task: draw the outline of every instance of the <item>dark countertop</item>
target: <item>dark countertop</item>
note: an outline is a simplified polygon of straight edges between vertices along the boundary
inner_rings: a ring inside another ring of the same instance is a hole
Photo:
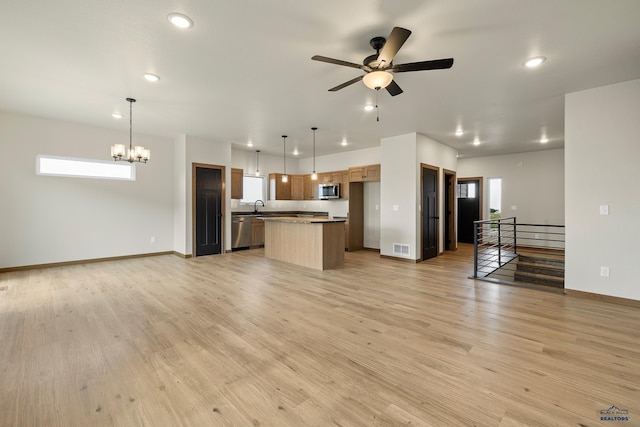
[[[280,217],[284,216],[293,217],[297,216],[310,218],[322,216],[327,217],[329,212],[303,211],[258,211],[257,213],[252,211],[244,211],[242,212],[232,212],[232,216],[251,216],[270,217],[275,216]]]
[[[265,217],[261,216],[257,218],[266,221],[277,222],[300,223],[310,224],[323,223],[330,223],[345,222],[345,219],[329,218],[317,218],[307,217],[285,216],[277,216]]]

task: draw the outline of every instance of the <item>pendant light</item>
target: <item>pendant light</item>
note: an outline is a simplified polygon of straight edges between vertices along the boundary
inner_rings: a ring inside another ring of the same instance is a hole
[[[313,171],[311,177],[312,180],[317,180],[316,165],[315,166],[316,156],[315,152],[316,150],[316,133],[317,127],[312,127],[313,135]]]
[[[133,147],[132,142],[132,104],[137,101],[132,98],[126,98],[126,101],[130,103],[130,119],[129,150],[128,157],[124,157],[125,153],[125,144],[116,144],[111,147],[111,155],[115,161],[125,160],[131,163],[136,162],[142,162],[146,163],[150,158],[150,150],[140,146]]]
[[[283,169],[282,182],[284,183],[288,182],[288,177],[286,173],[286,141],[287,135],[282,135],[283,141]]]
[[[260,150],[256,150],[256,169],[255,176],[259,176],[259,156]]]

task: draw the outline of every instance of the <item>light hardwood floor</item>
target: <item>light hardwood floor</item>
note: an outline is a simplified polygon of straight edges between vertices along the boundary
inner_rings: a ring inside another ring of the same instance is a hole
[[[0,274],[0,340],[0,426],[555,426],[640,425],[640,309],[632,307],[466,279],[472,268],[469,246],[419,265],[380,258],[377,253],[365,251],[346,253],[344,269],[317,271],[264,258],[262,249],[185,260],[171,255]],[[629,423],[600,422],[600,412],[614,405],[629,412]]]

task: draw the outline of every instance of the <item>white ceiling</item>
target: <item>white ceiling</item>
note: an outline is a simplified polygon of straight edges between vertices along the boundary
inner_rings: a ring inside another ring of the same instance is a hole
[[[128,97],[138,98],[133,107],[133,131],[169,137],[186,134],[218,142],[232,142],[242,149],[282,153],[282,134],[288,134],[287,149],[299,149],[301,158],[311,156],[312,126],[317,126],[317,155],[377,146],[383,137],[417,132],[455,148],[463,156],[478,156],[563,147],[564,93],[640,78],[640,1],[636,0],[349,0],[298,1],[292,0],[255,0],[233,1],[187,0],[180,2],[157,0],[2,0],[0,34],[0,110],[53,118],[128,131]],[[395,64],[452,57],[456,60],[452,69],[395,74],[395,80],[405,92],[393,98],[384,90],[379,93],[379,123],[374,112],[364,112],[363,105],[375,102],[376,93],[360,82],[334,93],[326,90],[361,74],[360,70],[310,60],[316,54],[358,63],[373,52],[368,39],[388,35],[395,25],[414,32],[394,59]],[[192,17],[195,27],[181,31],[168,23],[167,14],[178,11]],[[549,58],[535,71],[521,66],[526,58],[539,55]],[[142,78],[144,71],[158,74],[162,81],[152,84]],[[544,145],[537,142],[544,131],[551,141]],[[453,135],[458,125],[467,132],[461,138]],[[110,116],[114,110],[126,116],[118,121]],[[478,147],[471,144],[476,135],[482,143]]]

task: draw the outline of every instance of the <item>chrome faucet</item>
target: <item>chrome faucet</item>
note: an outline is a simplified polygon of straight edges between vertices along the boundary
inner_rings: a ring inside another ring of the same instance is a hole
[[[264,208],[265,206],[265,205],[263,201],[261,200],[256,200],[256,202],[254,204],[254,213],[257,213],[258,212],[257,205],[259,203],[261,203]]]

